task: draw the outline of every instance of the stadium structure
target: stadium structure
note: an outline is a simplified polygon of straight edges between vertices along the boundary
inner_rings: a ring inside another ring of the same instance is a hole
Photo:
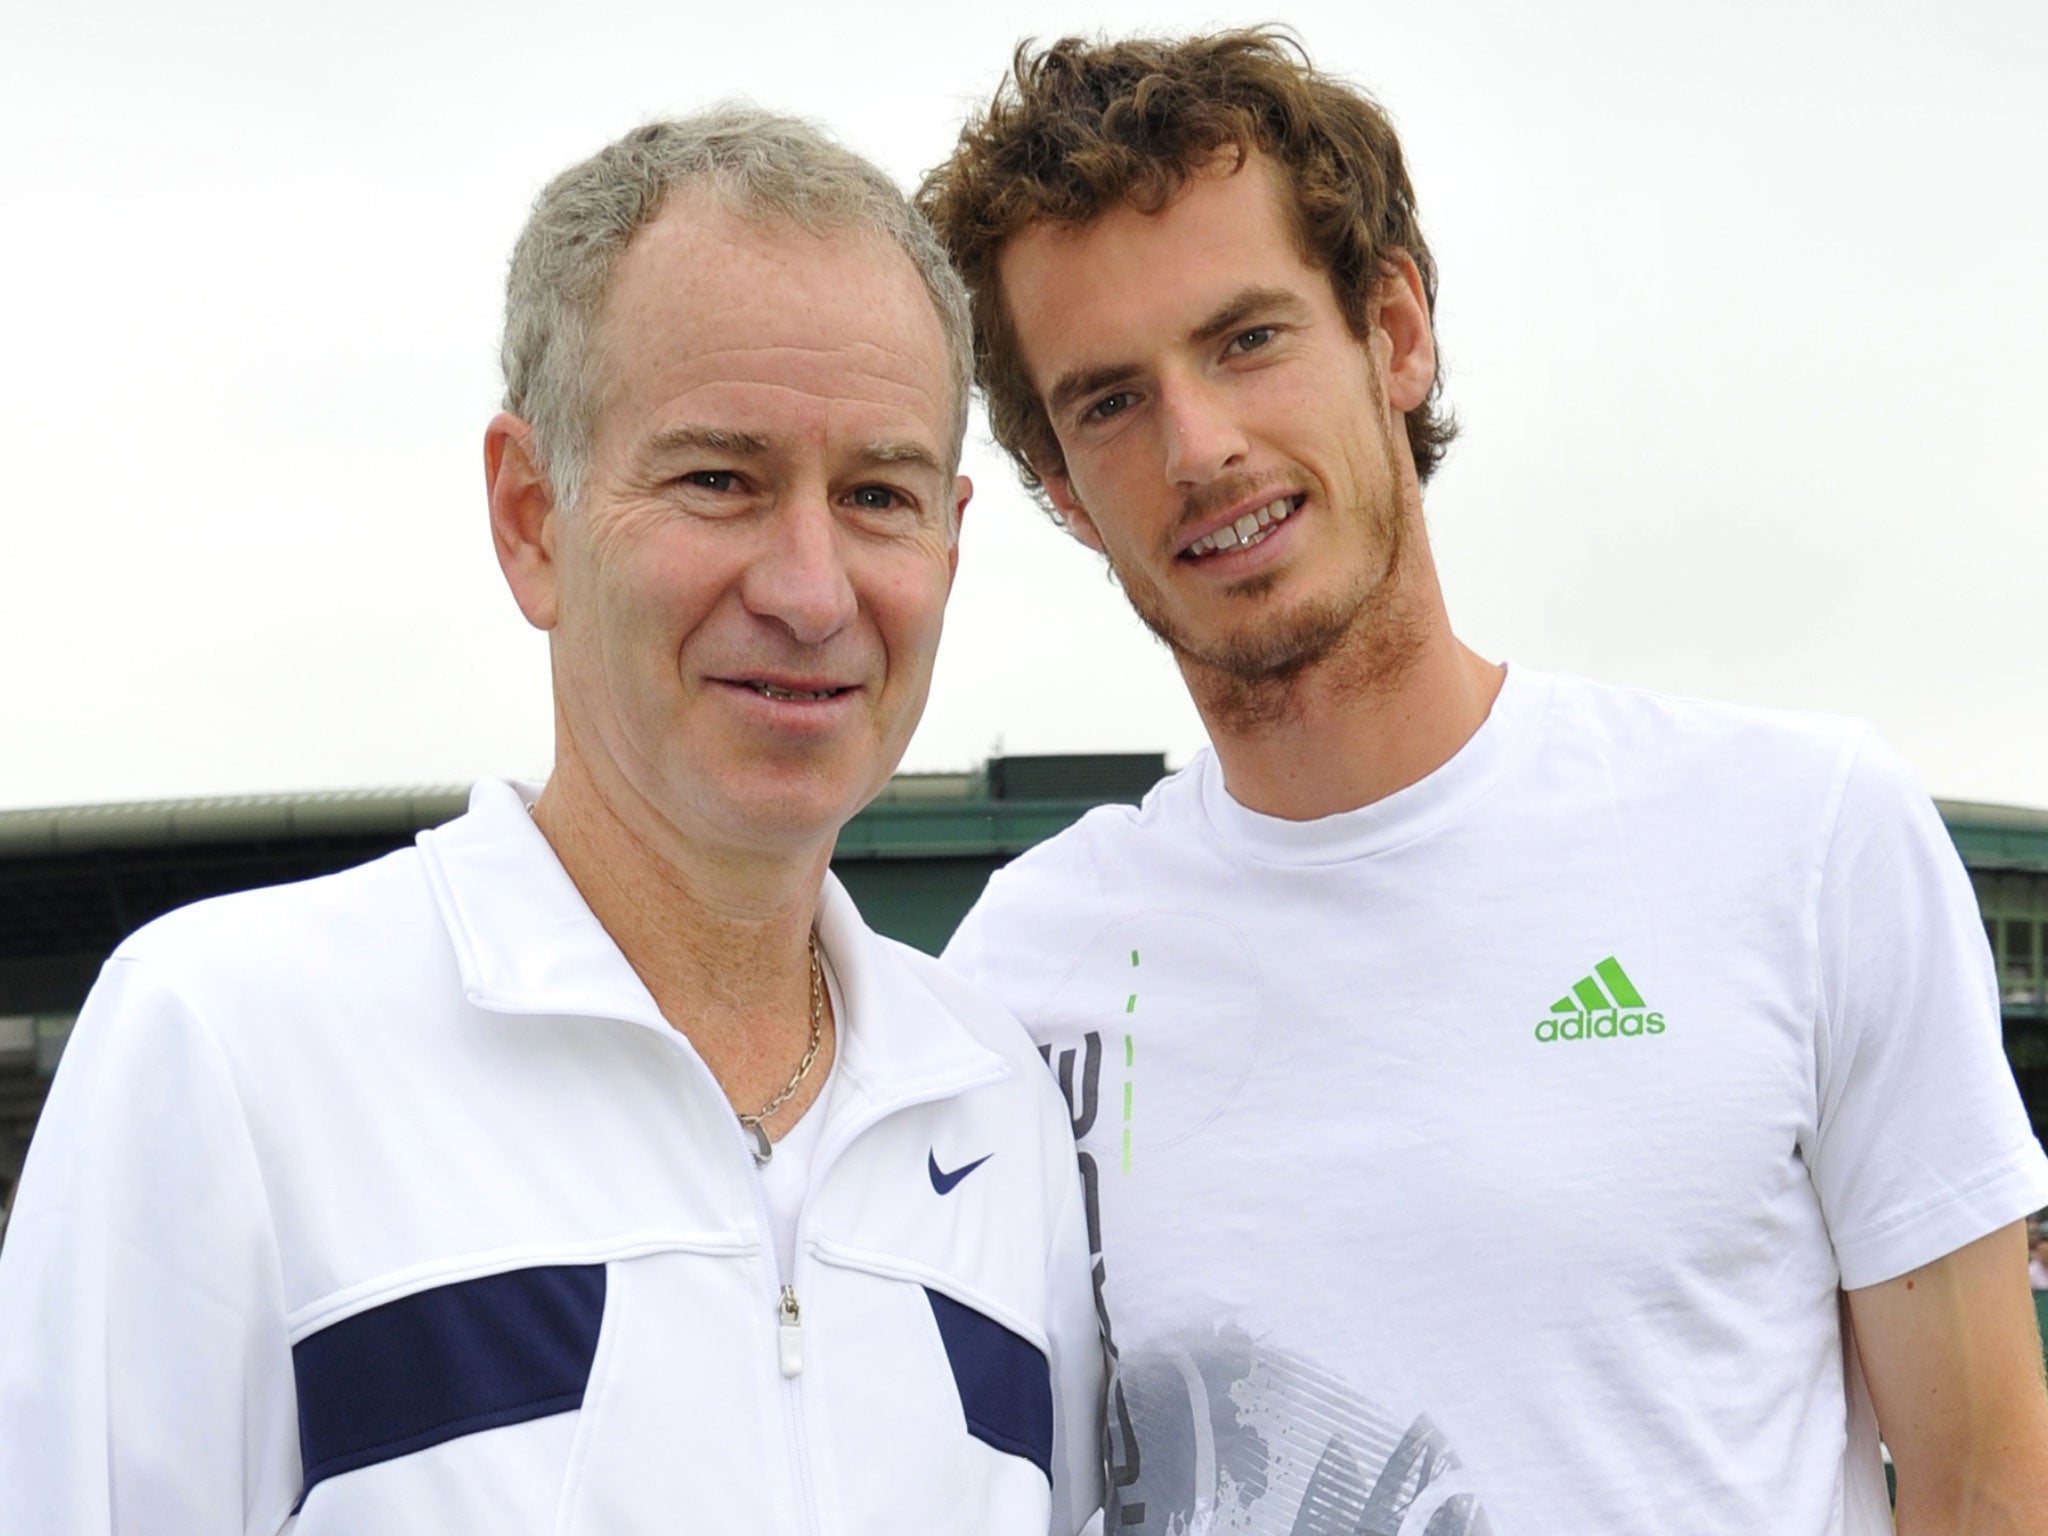
[[[0,1191],[10,1190],[71,1027],[101,963],[126,934],[166,910],[213,894],[318,875],[380,856],[464,809],[466,788],[302,794],[0,812]],[[842,832],[832,866],[875,928],[929,951],[937,952],[996,867],[1103,803],[1134,803],[1166,771],[1163,754],[996,757],[969,774],[900,774]],[[2002,992],[2005,1043],[2038,1136],[2048,1127],[2048,811],[1945,801],[1936,803],[1974,883]]]

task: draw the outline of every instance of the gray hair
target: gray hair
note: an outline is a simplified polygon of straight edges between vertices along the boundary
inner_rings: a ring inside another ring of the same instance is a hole
[[[726,105],[692,117],[646,123],[555,178],[542,190],[515,247],[510,267],[501,361],[505,382],[504,407],[533,428],[535,457],[565,509],[580,501],[601,387],[601,360],[594,356],[593,339],[618,261],[635,235],[657,218],[670,194],[685,187],[710,191],[734,214],[764,223],[787,222],[815,235],[851,231],[879,234],[907,256],[924,283],[945,334],[953,399],[950,446],[955,463],[964,437],[972,368],[971,318],[965,290],[929,226],[885,172],[831,140],[813,124],[744,106]]]

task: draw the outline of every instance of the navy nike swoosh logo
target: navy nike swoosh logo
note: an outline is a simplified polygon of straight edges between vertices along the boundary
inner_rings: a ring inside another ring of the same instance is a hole
[[[936,1193],[942,1196],[948,1194],[966,1177],[994,1154],[988,1154],[951,1172],[942,1171],[937,1162],[934,1149],[928,1156],[928,1169],[931,1183]]]

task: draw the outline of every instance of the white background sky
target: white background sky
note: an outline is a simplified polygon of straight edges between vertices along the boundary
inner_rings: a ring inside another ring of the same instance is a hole
[[[945,155],[964,109],[992,89],[1016,38],[1280,19],[1296,25],[1320,64],[1374,90],[1401,125],[1442,276],[1438,333],[1464,435],[1427,499],[1453,621],[1483,653],[1705,696],[1870,715],[1939,794],[2048,805],[2048,194],[2048,6],[1987,0],[1690,0],[1684,5],[1622,0],[1319,0],[1251,9],[1067,3],[468,3],[0,0],[0,451],[0,806],[465,780],[486,772],[542,773],[551,755],[543,641],[522,626],[489,553],[479,438],[498,395],[495,350],[503,263],[533,195],[550,174],[641,120],[737,96],[818,117],[907,182]],[[975,422],[966,465],[978,484],[932,702],[906,768],[966,768],[990,752],[1165,750],[1177,765],[1202,741],[1175,674],[1092,562],[1032,509]]]

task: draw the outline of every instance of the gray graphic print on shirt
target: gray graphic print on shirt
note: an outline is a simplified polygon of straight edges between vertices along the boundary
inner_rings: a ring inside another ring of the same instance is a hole
[[[1106,1529],[1172,1536],[1490,1536],[1487,1518],[1455,1474],[1459,1463],[1426,1415],[1402,1425],[1308,1363],[1261,1346],[1238,1329],[1225,1328],[1122,1354],[1110,1460],[1127,1475],[1113,1483]]]

